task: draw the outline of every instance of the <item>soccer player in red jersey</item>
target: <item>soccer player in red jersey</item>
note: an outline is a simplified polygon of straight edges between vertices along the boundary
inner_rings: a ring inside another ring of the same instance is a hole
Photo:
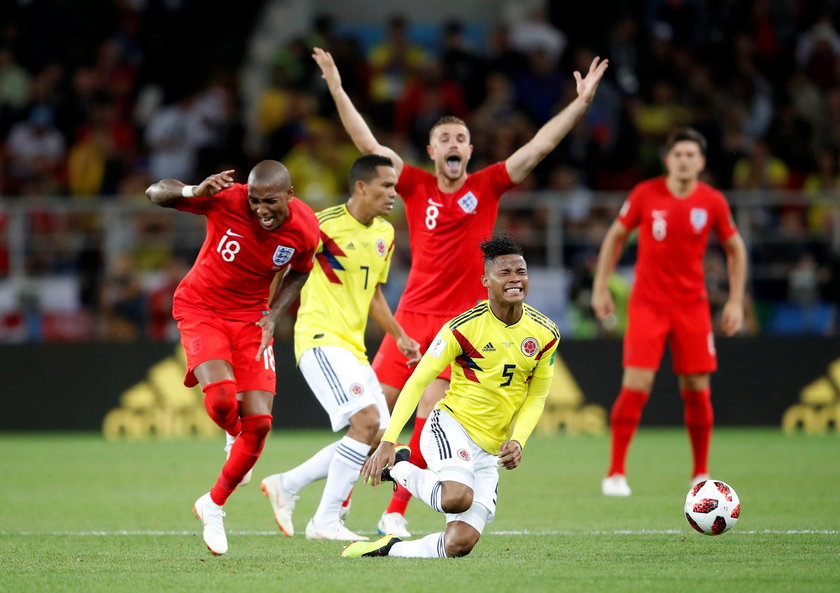
[[[250,172],[247,184],[234,183],[231,169],[209,176],[198,185],[187,185],[175,179],[164,179],[151,185],[145,193],[154,204],[207,216],[206,238],[193,266],[175,291],[173,306],[187,360],[186,386],[201,385],[208,414],[234,440],[227,459],[213,488],[195,502],[194,513],[204,523],[203,539],[213,554],[226,554],[228,545],[223,523],[223,504],[255,465],[271,427],[273,398],[277,386],[272,340],[279,315],[298,295],[309,274],[319,239],[319,224],[312,210],[295,196],[287,168],[277,161],[261,161]]]
[[[502,194],[524,180],[537,164],[555,148],[585,112],[608,65],[606,60],[594,59],[585,78],[575,71],[577,98],[539,129],[533,138],[504,161],[470,174],[466,170],[473,148],[470,142],[470,132],[462,120],[452,116],[443,117],[431,129],[427,152],[435,167],[434,175],[407,164],[391,149],[379,143],[341,85],[341,78],[332,56],[319,48],[314,48],[313,57],[320,67],[343,124],[355,145],[363,154],[379,154],[391,158],[399,176],[397,191],[405,203],[412,263],[406,287],[395,314],[400,325],[426,350],[442,325],[453,317],[487,296],[479,280],[483,272],[479,244],[492,235]],[[391,337],[386,335],[372,363],[391,408],[412,371]],[[409,444],[414,465],[426,467],[420,453],[419,436],[430,411],[449,386],[450,373],[447,369],[428,386],[417,409],[413,435]],[[399,487],[379,524],[379,532],[409,538],[404,515],[411,493]]]
[[[634,283],[629,304],[627,332],[624,339],[622,388],[611,410],[612,449],[609,471],[602,484],[602,493],[612,496],[629,496],[631,492],[625,476],[625,458],[653,384],[667,340],[671,349],[673,369],[678,376],[679,387],[684,404],[684,418],[692,449],[694,462],[692,483],[708,477],[708,452],[713,423],[713,412],[710,395],[710,375],[717,367],[710,310],[705,284],[703,262],[710,231],[714,231],[726,254],[728,267],[729,297],[724,307],[721,328],[727,337],[736,334],[742,328],[746,271],[746,251],[723,195],[698,179],[705,166],[706,139],[694,129],[681,129],[672,133],[667,142],[664,163],[668,174],[637,184],[623,205],[617,219],[608,230],[601,246],[593,285],[592,306],[597,317],[603,320],[616,312],[606,284],[632,231],[638,228],[638,248]]]

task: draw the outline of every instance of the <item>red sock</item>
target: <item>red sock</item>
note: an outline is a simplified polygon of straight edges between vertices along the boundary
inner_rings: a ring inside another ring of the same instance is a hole
[[[228,460],[223,467],[215,485],[210,492],[210,496],[216,504],[223,505],[229,496],[233,492],[249,470],[253,468],[263,449],[267,436],[271,429],[272,414],[248,416],[241,418],[242,432],[232,446]]]
[[[612,407],[610,421],[612,438],[610,467],[607,475],[625,474],[625,461],[630,444],[640,421],[643,408],[649,396],[647,393],[622,387],[618,397]]]
[[[239,415],[239,404],[236,398],[236,383],[232,380],[224,380],[212,383],[203,387],[205,407],[211,419],[232,436],[238,436],[242,430]]]
[[[710,394],[710,388],[697,391],[684,390],[680,392],[684,402],[684,420],[689,436],[693,455],[694,465],[693,476],[708,473],[708,461],[709,447],[713,424],[713,409]]]
[[[344,508],[348,507],[350,504],[353,492],[353,488],[351,490],[347,497],[343,502],[341,506]]]
[[[408,445],[412,453],[409,458],[409,462],[422,469],[427,468],[427,464],[420,451],[420,436],[427,419],[415,417],[414,430]],[[412,493],[397,483],[397,487],[393,495],[390,503],[386,510],[387,513],[395,512],[404,515],[406,511],[407,505],[412,497]]]

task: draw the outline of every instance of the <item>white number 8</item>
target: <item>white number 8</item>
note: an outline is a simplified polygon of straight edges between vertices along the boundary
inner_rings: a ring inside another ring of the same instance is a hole
[[[439,210],[438,208],[444,205],[441,203],[437,203],[430,199],[428,201],[429,205],[426,211],[426,216],[425,223],[428,229],[432,230],[436,228],[436,221],[439,214]]]

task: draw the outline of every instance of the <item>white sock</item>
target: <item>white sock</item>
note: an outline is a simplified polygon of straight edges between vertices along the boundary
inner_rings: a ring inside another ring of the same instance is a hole
[[[444,541],[444,532],[439,532],[428,535],[418,540],[396,542],[390,549],[388,555],[394,557],[423,558],[443,558],[447,557],[445,552]]]
[[[443,513],[441,506],[441,484],[436,473],[430,470],[420,468],[407,461],[403,461],[395,464],[390,473],[393,478],[416,497],[424,502],[434,510]]]
[[[314,524],[319,525],[325,525],[337,520],[341,505],[352,489],[369,452],[370,445],[356,440],[348,436],[344,436],[338,443],[330,463],[326,482],[320,503],[314,517]]]
[[[326,446],[310,458],[294,468],[284,473],[282,477],[282,483],[284,488],[294,494],[310,483],[327,477],[331,459],[340,441],[336,441]]]

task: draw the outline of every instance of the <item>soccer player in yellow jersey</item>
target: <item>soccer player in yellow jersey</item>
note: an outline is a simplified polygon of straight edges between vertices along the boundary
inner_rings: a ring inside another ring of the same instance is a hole
[[[481,244],[484,260],[483,286],[487,288],[489,298],[444,325],[421,360],[396,402],[391,419],[379,446],[363,467],[361,475],[375,487],[382,479],[396,481],[435,510],[446,514],[446,529],[417,540],[403,541],[389,534],[374,542],[355,542],[346,546],[341,556],[387,556],[432,558],[468,555],[495,514],[499,465],[512,470],[521,462],[523,448],[543,410],[554,369],[553,361],[559,338],[558,328],[550,319],[523,302],[528,290],[527,269],[521,247],[508,237],[496,237]],[[437,404],[423,430],[419,443],[429,468],[424,470],[407,461],[407,449],[395,447],[396,439],[416,407],[425,388],[448,364],[453,368],[450,388]]]
[[[393,249],[394,229],[382,216],[389,213],[395,202],[396,173],[390,158],[366,154],[351,166],[349,180],[352,194],[346,203],[319,212],[320,242],[315,255],[315,266],[301,292],[301,302],[295,326],[295,352],[299,367],[311,389],[330,417],[333,432],[349,426],[344,437],[324,448],[307,461],[287,472],[266,477],[260,486],[272,505],[277,523],[286,536],[293,535],[292,515],[298,491],[310,482],[327,477],[319,508],[305,529],[309,539],[350,540],[366,539],[345,528],[340,516],[342,502],[347,498],[371,449],[389,420],[388,407],[381,387],[367,359],[364,338],[368,314],[393,337],[411,366],[420,359],[419,344],[405,333],[395,319],[380,287],[387,279]]]

